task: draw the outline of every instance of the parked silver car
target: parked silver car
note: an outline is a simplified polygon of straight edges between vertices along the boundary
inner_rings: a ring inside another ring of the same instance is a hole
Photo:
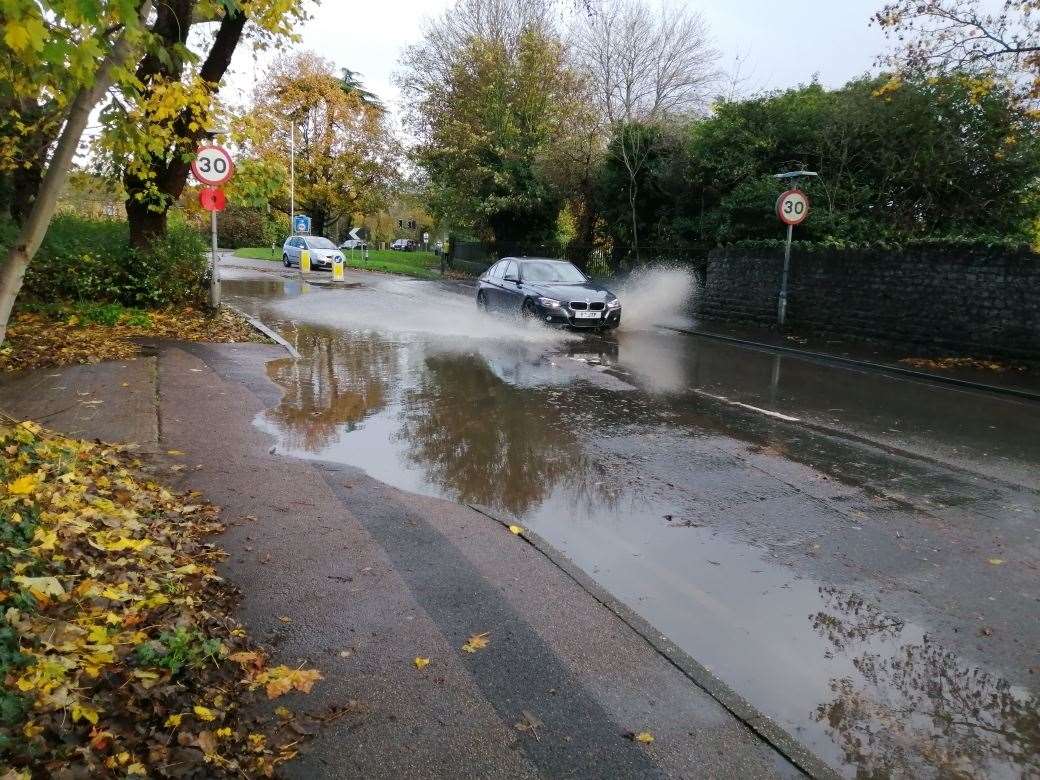
[[[315,236],[292,236],[287,239],[283,246],[283,264],[287,267],[300,264],[300,255],[303,249],[310,249],[310,262],[313,269],[331,269],[335,261],[344,259],[343,253],[327,238]]]

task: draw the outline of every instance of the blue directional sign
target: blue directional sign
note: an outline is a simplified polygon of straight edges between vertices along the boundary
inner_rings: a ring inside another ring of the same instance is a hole
[[[298,234],[309,234],[311,230],[311,218],[306,215],[301,215],[299,214],[294,216],[294,232]]]

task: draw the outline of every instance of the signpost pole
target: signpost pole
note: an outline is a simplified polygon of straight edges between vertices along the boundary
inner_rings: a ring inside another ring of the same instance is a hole
[[[778,323],[781,330],[784,326],[786,314],[788,281],[793,233],[793,224],[788,224],[782,279],[778,305]]]
[[[211,241],[212,245],[211,260],[211,269],[210,302],[212,307],[217,309],[220,305],[221,293],[219,274],[218,257],[217,248],[218,244],[217,233],[217,211],[214,209],[211,213]]]
[[[777,319],[779,330],[784,329],[788,299],[788,288],[794,226],[801,224],[810,214],[810,198],[797,187],[797,182],[804,178],[815,178],[819,174],[813,171],[800,170],[774,175],[777,180],[793,183],[793,187],[780,194],[776,203],[776,213],[782,223],[787,224],[787,235],[785,244],[784,261],[778,301]]]

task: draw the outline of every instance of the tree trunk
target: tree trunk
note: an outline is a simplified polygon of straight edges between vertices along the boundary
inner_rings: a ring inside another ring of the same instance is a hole
[[[149,209],[147,205],[131,198],[125,202],[130,232],[130,244],[134,249],[148,250],[156,240],[161,238],[166,234],[168,210],[156,211]]]
[[[80,90],[71,102],[66,120],[35,200],[18,235],[8,250],[6,262],[0,271],[0,345],[4,341],[9,320],[15,301],[23,283],[26,270],[43,240],[56,208],[58,195],[66,183],[71,165],[91,111],[111,86],[116,68],[121,66],[128,60],[131,53],[131,39],[125,29],[97,70],[93,84]],[[143,0],[139,9],[139,23],[143,25],[151,11],[152,0]]]
[[[184,160],[184,152],[190,153],[206,136],[206,128],[200,127],[193,112],[185,109],[174,119],[174,135],[181,141],[173,148],[151,158],[148,163],[155,177],[146,183],[134,177],[124,177],[124,187],[129,196],[126,205],[133,246],[144,249],[156,238],[166,234],[166,211],[179,200],[186,185],[191,163]],[[172,53],[165,61],[152,53],[145,56],[138,67],[137,77],[146,83],[146,90],[151,88],[153,78],[180,80],[184,61],[177,52],[187,39],[189,31],[184,19],[190,19],[198,0],[177,0],[176,4],[168,3],[161,6],[153,30]],[[211,94],[216,92],[241,38],[247,17],[241,10],[225,12],[208,54],[200,69],[199,77],[209,86]],[[141,204],[134,195],[146,192],[148,183],[154,184],[163,198],[163,213],[138,208]]]
[[[320,236],[324,235],[326,224],[326,216],[324,212],[315,210],[311,215],[312,219],[311,233],[316,236]]]
[[[13,171],[11,178],[12,191],[10,207],[10,213],[17,226],[23,226],[28,218],[41,186],[43,178],[43,168],[42,161],[38,156],[27,161],[28,167],[20,166]]]
[[[633,174],[630,181],[629,192],[630,210],[632,222],[632,228],[633,246],[635,257],[637,265],[640,261],[640,257],[638,227],[636,206],[637,200],[637,183],[635,175]]]

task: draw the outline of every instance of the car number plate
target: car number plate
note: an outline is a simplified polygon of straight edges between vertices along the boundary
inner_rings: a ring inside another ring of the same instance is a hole
[[[577,319],[599,319],[601,316],[601,312],[597,311],[575,311],[573,316]]]

